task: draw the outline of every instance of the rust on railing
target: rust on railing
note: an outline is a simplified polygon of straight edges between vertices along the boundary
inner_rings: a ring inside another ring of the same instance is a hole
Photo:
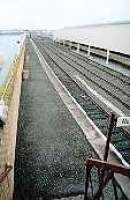
[[[119,164],[111,163],[109,161],[109,163],[105,161],[94,159],[88,159],[86,162],[86,167],[90,167],[91,168],[95,166],[95,167],[99,169],[110,170],[115,173],[119,173],[125,176],[130,177],[130,167],[127,167],[123,165]]]

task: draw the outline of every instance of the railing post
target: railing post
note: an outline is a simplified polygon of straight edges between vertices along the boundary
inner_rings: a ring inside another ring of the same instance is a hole
[[[90,57],[91,49],[89,44],[88,49],[88,55],[87,53],[88,57]]]
[[[85,187],[84,200],[88,200],[88,193],[89,183],[89,179],[91,171],[91,167],[90,166],[86,166],[86,174],[85,183]]]
[[[71,41],[69,41],[69,47],[71,51]]]
[[[80,48],[80,44],[78,42],[77,47],[77,53],[79,53]]]
[[[110,53],[108,49],[107,50],[107,54],[106,63],[108,66],[109,59],[109,55]]]

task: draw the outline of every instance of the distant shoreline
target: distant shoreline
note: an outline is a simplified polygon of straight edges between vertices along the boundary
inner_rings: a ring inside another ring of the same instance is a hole
[[[15,32],[11,31],[0,31],[0,35],[19,35],[23,33],[23,31],[19,31]]]

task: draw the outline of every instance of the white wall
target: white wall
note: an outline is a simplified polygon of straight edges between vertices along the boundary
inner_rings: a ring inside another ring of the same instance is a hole
[[[113,24],[99,25],[87,26],[85,27],[69,28],[58,30],[54,32],[54,38],[63,39],[80,42],[81,43],[83,43],[95,46],[100,47],[114,51],[123,53],[130,54],[130,23],[125,23],[123,24]]]

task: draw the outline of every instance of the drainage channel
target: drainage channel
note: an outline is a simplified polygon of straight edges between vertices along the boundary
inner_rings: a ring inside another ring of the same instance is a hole
[[[61,68],[54,57],[52,58],[51,54],[43,47],[41,48],[40,46],[40,49],[44,56],[48,64],[49,64],[63,84],[64,84],[71,94],[82,107],[90,118],[92,119],[95,124],[102,132],[106,137],[107,132],[108,122],[108,114],[100,107],[95,103],[91,97],[87,95],[85,91],[78,86],[78,84],[76,84],[66,72],[63,68]],[[130,163],[130,138],[128,134],[121,128],[115,128],[112,135],[112,143],[120,153],[124,159],[127,163]]]

